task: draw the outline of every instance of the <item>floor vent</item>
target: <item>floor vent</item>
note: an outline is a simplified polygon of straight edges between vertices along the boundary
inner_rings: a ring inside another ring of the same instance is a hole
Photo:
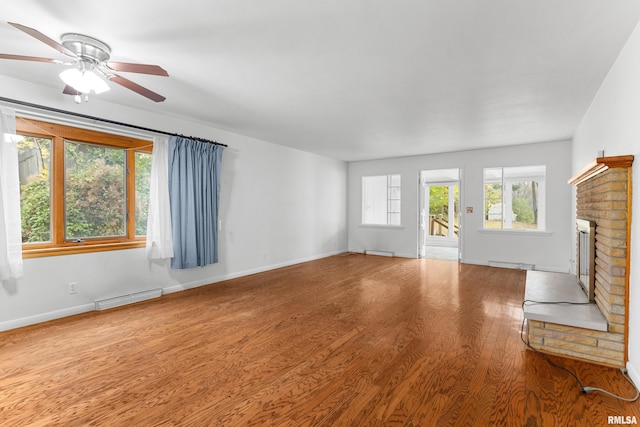
[[[95,301],[95,310],[104,310],[137,302],[160,297],[162,294],[162,289],[158,288],[134,293],[115,297],[98,300]]]

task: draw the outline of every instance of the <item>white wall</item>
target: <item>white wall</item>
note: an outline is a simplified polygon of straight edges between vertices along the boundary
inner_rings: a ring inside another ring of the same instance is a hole
[[[242,136],[178,118],[158,115],[102,103],[95,97],[88,103],[76,106],[70,98],[59,93],[59,87],[53,90],[0,76],[1,96],[152,128],[208,138],[229,145],[223,155],[220,215],[222,226],[219,242],[219,263],[198,269],[176,271],[169,268],[168,262],[148,262],[143,249],[139,249],[30,259],[25,260],[24,277],[16,281],[3,283],[0,287],[0,330],[12,328],[90,310],[95,300],[155,288],[164,288],[165,293],[343,252],[347,249],[346,204],[347,163]],[[78,282],[77,295],[68,295],[67,288],[70,281]]]
[[[635,383],[640,385],[640,247],[640,170],[638,166],[640,147],[640,61],[640,27],[637,27],[631,36],[605,80],[578,128],[574,140],[573,168],[575,173],[597,157],[600,150],[604,150],[606,156],[626,155],[631,154],[635,156],[632,178],[633,182],[632,207],[632,223],[630,249],[631,257],[629,307],[629,356],[628,369]]]
[[[366,250],[379,250],[393,252],[398,256],[417,257],[418,237],[418,179],[420,170],[459,168],[463,171],[461,184],[462,234],[462,262],[485,265],[491,262],[533,264],[538,270],[569,272],[574,258],[571,236],[573,225],[571,214],[571,187],[566,183],[571,176],[571,141],[561,141],[488,149],[352,163],[349,164],[349,221],[349,250],[359,252]],[[483,169],[487,167],[541,165],[547,165],[547,233],[532,233],[497,231],[483,231]],[[376,228],[361,226],[361,176],[379,175],[401,173],[402,185],[402,228]],[[473,213],[467,215],[465,207],[473,207]]]

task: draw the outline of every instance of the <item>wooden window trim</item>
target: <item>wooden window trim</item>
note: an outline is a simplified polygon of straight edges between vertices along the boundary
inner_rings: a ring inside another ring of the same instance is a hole
[[[23,243],[23,258],[32,258],[106,251],[146,247],[146,237],[135,235],[135,152],[152,153],[153,142],[127,136],[118,135],[25,118],[16,117],[16,129],[17,133],[22,135],[48,139],[52,140],[51,157],[51,241],[43,243]],[[81,242],[75,242],[64,239],[64,140],[82,143],[87,143],[109,147],[126,149],[126,209],[127,213],[126,226],[126,235],[121,237],[99,238],[88,238]]]

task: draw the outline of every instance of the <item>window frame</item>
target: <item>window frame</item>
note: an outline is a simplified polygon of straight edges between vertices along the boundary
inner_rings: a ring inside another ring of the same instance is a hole
[[[370,175],[363,175],[361,178],[361,205],[362,209],[361,216],[361,225],[369,227],[386,227],[393,228],[402,227],[402,181],[401,174],[397,173],[390,173],[392,174]],[[365,182],[366,178],[382,178],[383,176],[386,180],[385,199],[386,203],[386,207],[384,211],[386,222],[384,223],[379,223],[365,222],[367,201],[365,197]],[[393,215],[397,215],[400,220],[398,224],[391,224],[391,218]],[[397,211],[391,209],[392,202],[396,202],[398,209]],[[398,185],[393,185],[394,176],[398,178]],[[396,194],[394,190],[397,190],[398,197],[395,197]]]
[[[146,236],[136,236],[135,231],[135,152],[152,153],[153,141],[54,123],[16,116],[16,134],[51,140],[50,186],[51,192],[51,238],[50,242],[22,243],[22,258],[31,258],[137,248],[146,247]],[[65,238],[65,208],[64,193],[65,183],[64,144],[65,140],[121,149],[125,149],[125,195],[126,205],[125,226],[126,232],[124,236],[89,238],[79,241]]]
[[[488,167],[483,169],[483,211],[482,230],[496,232],[534,232],[532,233],[546,232],[546,183],[547,169],[545,164],[502,167]],[[505,218],[505,206],[511,206],[511,211],[513,202],[511,189],[513,184],[519,182],[530,182],[534,181],[538,183],[538,192],[537,196],[538,216],[535,229],[515,228],[512,225],[512,218]],[[493,183],[487,181],[487,170],[500,170],[500,179],[501,189],[500,202],[503,206],[501,213],[501,228],[495,228],[487,227],[487,218],[485,217],[487,210],[486,186]],[[528,174],[505,176],[505,170],[521,169],[525,170],[528,168],[542,168],[543,173],[534,175]]]

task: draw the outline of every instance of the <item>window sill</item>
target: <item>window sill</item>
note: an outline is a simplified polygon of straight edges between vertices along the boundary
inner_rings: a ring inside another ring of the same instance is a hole
[[[521,235],[540,236],[551,236],[555,233],[553,231],[543,230],[529,230],[507,229],[478,229],[478,232],[485,234],[506,235],[516,235],[523,236]]]
[[[364,224],[360,224],[359,227],[362,228],[380,229],[401,230],[405,228],[404,226],[400,225],[384,225]]]
[[[94,244],[96,243],[84,244],[80,243],[72,244],[68,244],[68,246],[44,247],[23,249],[22,254],[24,259],[54,256],[88,253],[139,248],[143,248],[147,245],[145,240],[135,240],[137,241],[122,242],[106,243]]]

